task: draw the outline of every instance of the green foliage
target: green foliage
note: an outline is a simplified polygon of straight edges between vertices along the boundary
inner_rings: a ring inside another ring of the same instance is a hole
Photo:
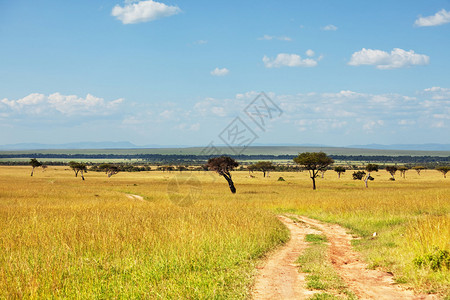
[[[366,171],[371,172],[378,172],[379,166],[376,164],[367,164],[365,168]]]
[[[286,180],[282,177],[279,177],[277,181],[284,181]]]
[[[352,174],[353,180],[362,180],[366,174],[364,171],[356,171]]]
[[[302,165],[305,169],[314,171],[316,170],[320,171],[321,170],[326,170],[328,166],[334,163],[334,160],[326,155],[324,152],[305,152],[303,153],[299,153],[299,155],[293,159],[296,164]]]
[[[33,168],[39,167],[43,164],[36,159],[37,158],[32,158],[29,163]]]
[[[446,250],[443,250],[438,247],[436,247],[432,253],[428,253],[422,256],[419,256],[414,259],[413,262],[417,267],[428,267],[432,270],[434,271],[438,271],[444,268],[450,270],[450,252]]]
[[[442,173],[443,173],[444,177],[445,178],[446,178],[446,174],[450,171],[450,166],[439,166],[441,167],[436,167],[436,170]]]
[[[258,161],[258,162],[252,165],[248,166],[249,170],[251,171],[256,170],[261,171],[264,173],[264,177],[267,171],[270,171],[275,169],[275,165],[273,165],[273,163],[269,161]]]

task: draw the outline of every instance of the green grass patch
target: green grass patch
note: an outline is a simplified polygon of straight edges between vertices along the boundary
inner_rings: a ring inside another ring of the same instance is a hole
[[[311,290],[318,290],[326,292],[324,293],[316,294],[310,299],[356,299],[354,295],[347,290],[346,286],[342,280],[337,274],[331,265],[328,258],[327,253],[328,246],[324,243],[328,242],[324,235],[312,234],[308,234],[305,239],[310,245],[299,258],[298,262],[302,271],[309,274],[306,277],[307,288]]]

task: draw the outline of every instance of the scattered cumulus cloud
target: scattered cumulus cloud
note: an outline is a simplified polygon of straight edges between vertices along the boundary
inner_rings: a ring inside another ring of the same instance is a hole
[[[352,54],[350,61],[348,64],[352,66],[369,65],[374,65],[378,69],[391,69],[408,67],[416,65],[425,65],[429,64],[429,56],[422,54],[415,53],[413,50],[406,51],[399,48],[395,48],[389,53],[385,51],[374,49],[369,49],[363,48],[363,49]]]
[[[327,25],[323,27],[322,26],[322,30],[327,31],[335,31],[339,28],[337,26],[330,24],[328,25]]]
[[[105,101],[104,99],[88,94],[84,98],[74,95],[63,95],[59,93],[54,93],[47,96],[43,94],[33,93],[20,99],[14,100],[10,100],[6,98],[0,100],[0,109],[4,109],[8,110],[12,113],[20,115],[40,115],[45,116],[58,114],[68,116],[81,116],[104,115],[109,115],[115,112],[123,101],[122,98],[111,101]]]
[[[220,68],[216,67],[213,71],[210,72],[211,75],[216,76],[224,76],[228,74],[229,74],[229,70],[226,68]]]
[[[314,67],[317,65],[317,61],[311,58],[302,59],[300,55],[294,54],[281,53],[276,56],[276,58],[272,59],[266,56],[263,57],[263,61],[266,68],[277,68],[285,66],[292,67]]]
[[[309,57],[313,57],[315,54],[315,52],[313,50],[309,49],[304,53]]]
[[[136,23],[153,21],[164,17],[168,17],[180,13],[181,9],[177,6],[169,6],[163,3],[158,2],[150,0],[146,0],[144,1],[135,2],[133,1],[126,1],[124,6],[116,5],[112,10],[111,15],[115,17],[119,20],[124,24],[132,24]]]
[[[432,87],[424,90],[425,94],[431,96],[431,98],[435,100],[439,100],[450,99],[450,88]]]
[[[260,40],[276,40],[287,41],[291,41],[293,40],[289,37],[285,36],[277,36],[265,35],[262,37],[257,39]]]
[[[419,27],[436,26],[442,25],[448,23],[450,23],[450,11],[445,11],[447,10],[443,9],[431,16],[425,17],[420,17],[416,20],[414,24]]]

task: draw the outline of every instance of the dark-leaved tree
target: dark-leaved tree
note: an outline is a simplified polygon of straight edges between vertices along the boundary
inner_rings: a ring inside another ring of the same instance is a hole
[[[411,169],[414,169],[417,173],[420,177],[420,173],[424,168],[425,170],[425,167],[418,165],[420,166],[415,166]]]
[[[390,179],[395,181],[395,177],[394,176],[397,171],[398,170],[396,166],[386,166],[385,168],[388,173],[391,173],[389,174],[393,177]]]
[[[444,176],[444,178],[446,178],[446,174],[450,171],[450,166],[439,166],[441,167],[436,167],[436,171],[437,170],[443,174]]]
[[[346,172],[346,171],[345,167],[341,166],[336,166],[334,169],[334,171],[338,173],[338,178],[340,178],[341,174]]]
[[[230,189],[233,194],[236,193],[236,189],[232,180],[231,174],[230,172],[240,164],[230,157],[226,156],[221,156],[219,157],[210,158],[207,163],[206,166],[208,169],[216,172],[221,176],[222,176],[227,180]]]
[[[43,166],[41,165],[43,164],[36,159],[37,158],[32,158],[29,163],[32,167],[31,175],[32,177],[34,173],[34,169],[37,167]]]
[[[275,169],[275,167],[272,162],[268,161],[258,161],[257,163],[253,164],[253,169],[256,170],[263,172],[263,177],[266,177],[266,172],[268,172]]]
[[[323,171],[327,169],[328,166],[334,163],[333,159],[329,157],[323,152],[305,152],[303,153],[299,153],[299,155],[293,159],[295,163],[299,164],[309,171],[309,175],[313,182],[313,191],[316,187],[315,179],[319,171]]]
[[[74,171],[75,175],[76,178],[79,172],[83,181],[84,179],[85,181],[84,174],[85,173],[87,173],[87,165],[84,163],[72,161],[71,160],[68,164],[70,168]]]
[[[368,173],[365,179],[365,185],[367,189],[368,187],[368,181],[370,180],[374,180],[374,178],[369,174],[372,172],[378,172],[379,166],[376,164],[367,164],[365,168],[365,169]]]

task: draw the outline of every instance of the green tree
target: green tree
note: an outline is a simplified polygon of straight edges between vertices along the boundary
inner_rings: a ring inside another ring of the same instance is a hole
[[[346,172],[346,168],[342,166],[336,166],[334,169],[334,171],[338,173],[338,178],[340,178],[341,174]]]
[[[409,168],[405,166],[399,166],[398,169],[399,170],[402,177],[405,178],[406,178],[406,171],[410,169]]]
[[[450,166],[439,166],[441,167],[436,167],[436,170],[440,172],[444,175],[444,178],[446,178],[446,174],[450,171]]]
[[[320,171],[326,170],[328,166],[334,163],[333,159],[329,157],[323,152],[306,152],[302,153],[299,153],[299,155],[293,159],[295,163],[299,164],[309,171],[309,175],[313,182],[313,190],[317,189],[316,188],[315,178]]]
[[[395,177],[394,176],[398,169],[396,166],[386,166],[385,169],[392,177],[392,180],[395,180]]]
[[[79,172],[79,171],[78,167],[79,163],[75,161],[70,161],[68,164],[70,168],[74,171],[75,175],[76,178],[77,176]]]
[[[230,172],[240,164],[230,157],[226,156],[222,156],[218,157],[210,158],[205,166],[210,170],[217,172],[219,175],[224,177],[227,181],[230,189],[233,194],[236,193],[236,189],[232,180],[231,174]]]
[[[272,162],[268,161],[258,161],[257,163],[253,164],[253,169],[256,170],[263,172],[263,177],[266,177],[266,172],[268,172],[275,169],[275,167]]]
[[[119,167],[115,165],[105,163],[98,166],[98,169],[106,173],[108,177],[109,178],[118,173],[119,173]]]
[[[37,167],[43,166],[41,165],[43,164],[36,159],[37,158],[32,158],[29,163],[32,167],[31,175],[32,177],[34,173],[34,169]]]
[[[415,166],[411,169],[414,169],[417,173],[420,177],[420,172],[424,169],[426,168],[422,166]]]
[[[369,174],[372,172],[378,172],[379,166],[376,164],[367,164],[365,168],[365,169],[368,173],[365,179],[365,185],[367,189],[368,187],[368,181],[370,180],[374,180],[374,178]]]
[[[362,180],[366,174],[364,171],[356,171],[352,174],[353,180]]]

